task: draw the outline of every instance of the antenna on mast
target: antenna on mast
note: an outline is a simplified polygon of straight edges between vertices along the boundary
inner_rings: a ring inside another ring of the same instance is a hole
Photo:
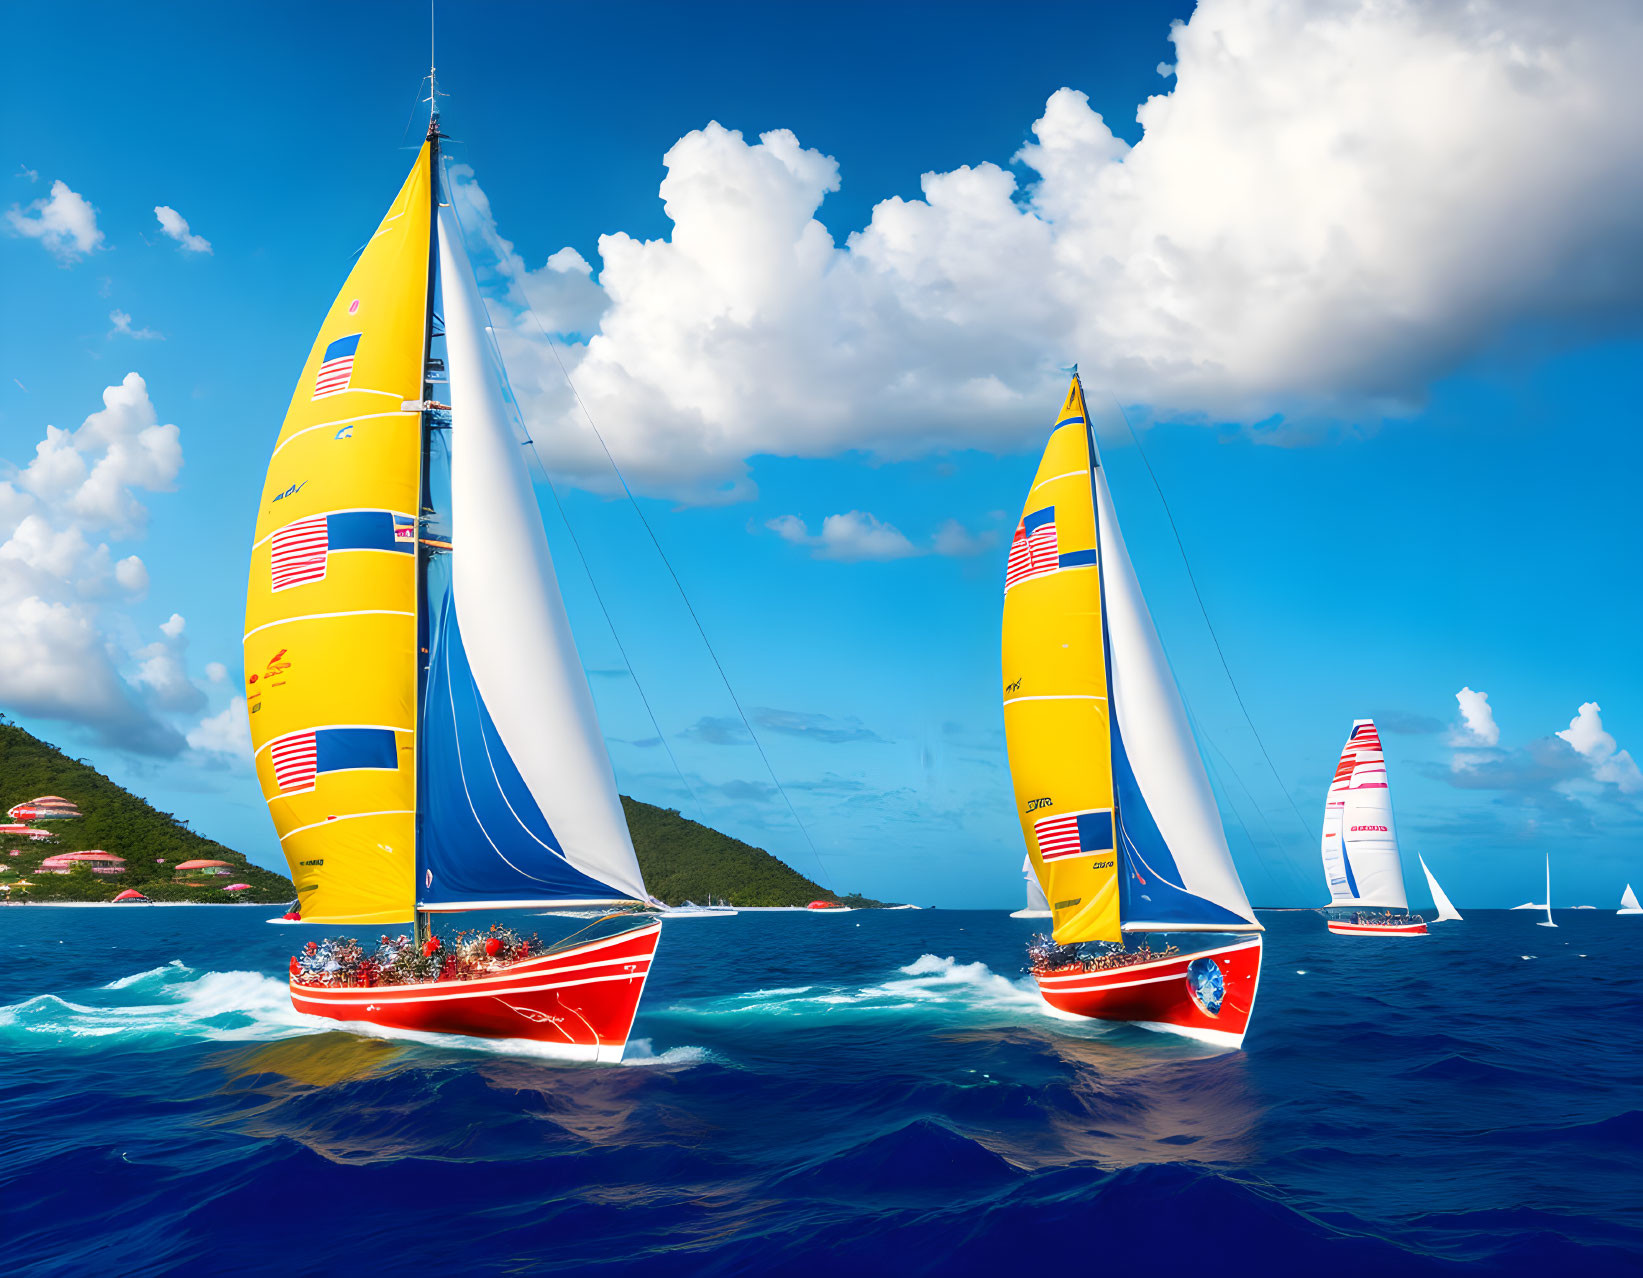
[[[427,138],[431,140],[444,136],[439,129],[439,112],[437,98],[441,95],[437,89],[436,71],[435,16],[436,0],[430,0],[430,68],[428,74],[429,95],[426,100],[431,108]]]

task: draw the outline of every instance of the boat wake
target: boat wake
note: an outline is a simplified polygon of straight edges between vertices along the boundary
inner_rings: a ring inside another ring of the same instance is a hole
[[[863,984],[821,984],[755,989],[699,999],[676,1000],[657,1010],[668,1016],[685,1018],[802,1021],[837,1023],[843,1020],[869,1020],[909,1015],[941,1019],[971,1027],[1029,1024],[1040,1027],[1059,1017],[1042,999],[1030,978],[1011,979],[995,972],[983,962],[961,962],[954,958],[926,952],[888,978]],[[1098,1034],[1108,1028],[1088,1022]]]
[[[287,983],[253,971],[198,971],[176,960],[164,966],[126,975],[91,991],[77,992],[72,999],[48,993],[0,1008],[0,1041],[20,1050],[71,1047],[117,1036],[123,1045],[143,1036],[201,1042],[268,1042],[300,1036],[331,1033],[341,1028],[359,1036],[459,1051],[556,1061],[568,1059],[551,1044],[530,1040],[493,1040],[391,1029],[368,1023],[341,1023],[305,1016],[292,1008]],[[632,1041],[622,1064],[638,1066],[692,1065],[714,1059],[708,1049],[683,1045],[655,1051],[647,1038]]]

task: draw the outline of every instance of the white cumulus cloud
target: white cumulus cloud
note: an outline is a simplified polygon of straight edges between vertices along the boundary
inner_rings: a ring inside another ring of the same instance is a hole
[[[60,179],[52,183],[49,196],[32,202],[24,208],[15,206],[6,213],[6,222],[13,234],[38,240],[49,251],[65,263],[90,253],[102,244],[104,235],[97,225],[95,208]]]
[[[213,252],[210,242],[203,237],[191,232],[188,221],[174,209],[168,206],[162,205],[155,207],[154,211],[163,232],[178,243],[184,251],[208,254]]]
[[[818,532],[811,533],[805,521],[797,515],[784,515],[768,520],[765,526],[786,541],[810,548],[814,558],[849,562],[893,560],[931,554],[964,557],[980,554],[992,545],[996,537],[992,532],[972,533],[956,520],[948,520],[939,527],[926,548],[917,545],[898,529],[867,512],[853,510],[846,513],[825,516]]]
[[[1455,695],[1464,724],[1452,734],[1451,744],[1495,747],[1499,743],[1500,731],[1494,719],[1487,693],[1464,687]]]
[[[111,339],[116,336],[128,336],[138,340],[164,340],[164,335],[146,327],[134,329],[131,314],[116,308],[109,315],[112,327],[108,335]]]
[[[1062,389],[1061,367],[1077,358],[1091,383],[1156,411],[1222,421],[1373,419],[1417,405],[1427,385],[1516,325],[1633,323],[1643,309],[1643,142],[1643,8],[1605,0],[1549,6],[1511,0],[1425,6],[1408,0],[1205,0],[1173,31],[1173,80],[1138,109],[1142,138],[1129,147],[1072,85],[1052,94],[1021,152],[922,176],[920,198],[881,201],[866,227],[842,238],[817,219],[822,200],[845,180],[838,162],[781,128],[752,139],[712,122],[670,148],[660,194],[673,231],[663,240],[604,235],[597,281],[564,249],[533,272],[498,232],[483,192],[458,173],[457,201],[471,236],[503,264],[496,328],[528,415],[566,427],[538,433],[561,470],[595,476],[600,460],[522,301],[538,305],[550,330],[577,335],[564,359],[623,467],[642,483],[707,500],[748,495],[747,458],[760,453],[810,457],[857,449],[892,458],[956,446],[1015,447],[1040,436]]]
[[[1568,728],[1555,734],[1567,743],[1590,764],[1593,778],[1600,782],[1613,784],[1624,794],[1643,793],[1643,772],[1628,751],[1617,749],[1616,738],[1603,728],[1598,702],[1582,703]]]
[[[236,695],[221,712],[204,718],[187,733],[187,743],[190,748],[204,753],[225,755],[248,761],[252,756],[246,700]]]
[[[0,595],[7,603],[0,613],[0,706],[22,715],[80,725],[108,744],[149,754],[174,755],[184,747],[184,737],[164,716],[198,709],[204,699],[186,675],[183,619],[175,614],[160,626],[160,638],[129,652],[118,637],[132,631],[129,619],[108,610],[109,597],[143,595],[149,586],[147,568],[136,554],[115,560],[109,542],[140,536],[148,514],[138,494],[170,487],[183,463],[178,427],[159,423],[142,378],[134,372],[104,392],[103,407],[70,432],[50,425],[27,465],[0,463]]]

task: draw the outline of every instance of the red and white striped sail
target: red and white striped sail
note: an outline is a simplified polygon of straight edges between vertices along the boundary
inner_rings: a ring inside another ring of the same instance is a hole
[[[1332,895],[1333,904],[1406,911],[1408,906],[1381,741],[1372,720],[1355,720],[1348,746],[1353,752],[1352,773],[1345,792],[1340,840],[1353,895],[1346,901]]]
[[[1332,904],[1350,905],[1356,902],[1356,885],[1350,866],[1346,860],[1341,836],[1347,789],[1351,779],[1356,751],[1354,741],[1350,738],[1341,753],[1332,781],[1327,792],[1322,837],[1322,859]]]

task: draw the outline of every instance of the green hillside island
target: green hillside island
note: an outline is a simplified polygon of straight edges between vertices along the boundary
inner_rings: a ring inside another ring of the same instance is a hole
[[[253,864],[242,854],[192,832],[177,817],[159,811],[92,768],[0,717],[0,823],[17,824],[2,815],[7,809],[41,796],[58,795],[75,803],[82,816],[24,823],[51,831],[53,839],[40,843],[20,834],[0,834],[0,886],[26,881],[33,886],[0,895],[18,901],[109,901],[129,887],[156,901],[219,903],[235,899],[282,905],[297,895],[289,879]],[[768,853],[662,808],[625,797],[622,801],[646,884],[654,895],[670,904],[714,898],[751,906],[805,905],[819,899],[868,908],[882,903],[857,895],[835,896]],[[65,852],[99,850],[125,859],[122,873],[104,875],[82,865],[63,875],[40,871],[42,861]],[[227,874],[212,875],[176,870],[177,865],[198,859],[227,862]],[[250,883],[250,891],[225,893],[225,885]]]
[[[0,834],[0,885],[29,881],[32,887],[1,894],[20,901],[111,901],[120,892],[131,888],[156,901],[187,901],[218,904],[237,899],[268,903],[286,903],[296,896],[292,883],[285,877],[252,864],[242,854],[195,833],[174,816],[157,810],[93,768],[0,718],[0,813],[40,796],[55,795],[73,801],[83,815],[73,818],[23,823],[51,831],[53,839],[40,843],[20,834]],[[100,850],[125,859],[122,873],[103,875],[81,865],[64,876],[39,870],[45,859],[70,851]],[[177,865],[194,860],[225,861],[227,874],[201,874],[177,871]],[[236,883],[250,884],[249,890],[229,894],[223,888]],[[17,824],[1,814],[4,824]]]
[[[885,903],[856,894],[838,896],[817,885],[773,855],[685,817],[676,810],[654,806],[625,796],[621,800],[645,883],[651,893],[672,906],[691,900],[704,905],[710,897],[738,906],[802,906],[818,899],[859,908],[879,907]]]

